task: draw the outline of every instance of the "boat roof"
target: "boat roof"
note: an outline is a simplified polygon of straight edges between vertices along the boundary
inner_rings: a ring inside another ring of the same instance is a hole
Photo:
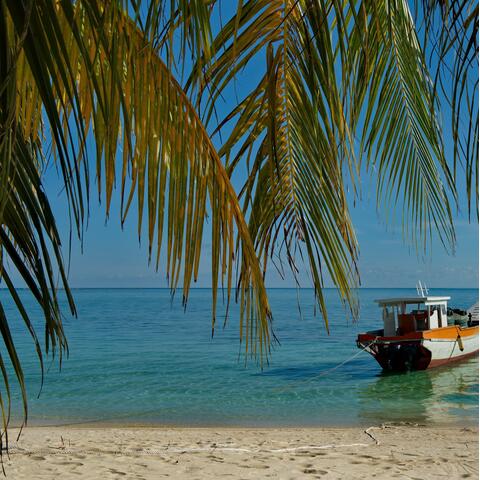
[[[417,296],[415,297],[401,297],[375,300],[375,302],[382,306],[388,305],[409,304],[418,304],[433,305],[446,302],[452,297],[446,296]]]

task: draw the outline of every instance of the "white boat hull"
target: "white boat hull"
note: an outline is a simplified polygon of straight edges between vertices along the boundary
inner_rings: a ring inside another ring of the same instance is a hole
[[[413,332],[407,335],[390,337],[382,336],[383,331],[377,331],[360,334],[357,340],[358,347],[363,349],[372,355],[385,370],[403,371],[408,370],[421,370],[442,365],[473,356],[478,354],[479,346],[479,327],[467,327],[452,326],[419,332]]]
[[[460,337],[460,339],[433,339],[423,340],[422,343],[425,348],[431,352],[431,359],[429,367],[437,366],[443,364],[456,360],[470,356],[478,352],[479,348],[479,339],[478,334],[467,337]]]

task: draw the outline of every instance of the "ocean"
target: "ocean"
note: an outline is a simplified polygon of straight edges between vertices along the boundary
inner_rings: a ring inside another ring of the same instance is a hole
[[[410,422],[431,425],[478,425],[478,357],[451,366],[402,374],[384,374],[372,357],[356,348],[355,340],[358,332],[381,327],[381,312],[374,299],[417,294],[413,289],[359,289],[360,315],[358,322],[352,322],[333,289],[325,290],[330,314],[330,335],[326,331],[321,315],[314,316],[313,290],[269,289],[269,298],[274,317],[274,330],[279,340],[263,369],[252,359],[245,360],[238,336],[238,308],[232,307],[227,325],[223,328],[220,308],[218,327],[211,338],[211,291],[207,289],[192,289],[186,311],[182,308],[179,294],[172,300],[168,289],[75,289],[74,293],[79,318],[65,317],[64,323],[69,345],[69,358],[64,360],[60,372],[57,360],[47,359],[43,389],[40,394],[40,370],[33,346],[6,291],[0,289],[0,299],[11,323],[13,336],[24,368],[29,398],[29,424],[48,425],[74,423],[150,424],[192,426],[361,426],[390,422]],[[430,289],[430,295],[451,295],[450,306],[466,308],[478,301],[478,289]],[[41,313],[28,292],[22,290],[21,295],[33,317],[41,338],[43,333]],[[21,398],[14,384],[12,400],[12,413],[15,423],[21,416]]]

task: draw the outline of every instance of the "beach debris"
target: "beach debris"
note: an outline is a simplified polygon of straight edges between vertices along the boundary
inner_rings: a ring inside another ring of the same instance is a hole
[[[382,426],[378,427],[372,426],[363,431],[367,435],[374,441],[376,445],[380,445],[380,441],[372,434],[368,431],[374,429],[383,429],[385,428],[383,424]]]

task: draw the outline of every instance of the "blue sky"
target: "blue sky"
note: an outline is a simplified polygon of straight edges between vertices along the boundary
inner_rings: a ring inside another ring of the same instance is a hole
[[[351,212],[360,247],[359,268],[363,287],[413,287],[419,278],[430,287],[478,287],[478,224],[476,220],[469,224],[466,213],[466,200],[462,181],[459,182],[460,210],[455,216],[457,243],[455,255],[449,255],[435,237],[425,257],[418,257],[414,250],[403,242],[398,223],[387,227],[385,222],[386,212],[377,212],[375,201],[375,185],[367,174],[362,174],[362,199],[354,204],[351,198]],[[162,263],[158,273],[149,265],[146,238],[139,244],[137,236],[135,205],[131,210],[123,232],[120,227],[119,214],[119,190],[114,193],[110,218],[106,223],[104,203],[99,207],[95,194],[97,185],[91,185],[90,216],[84,242],[82,255],[79,242],[74,240],[71,259],[69,278],[72,287],[167,287]],[[64,253],[68,257],[68,214],[64,195],[61,191],[61,186],[54,168],[50,168],[45,178],[46,186],[64,242]],[[210,237],[207,226],[204,241],[204,253],[201,263],[198,287],[210,287]],[[244,72],[243,79],[239,79],[230,93],[241,97],[243,92],[249,91],[262,69],[254,62],[252,71]],[[289,276],[283,281],[272,267],[267,280],[267,287],[295,287],[293,279]],[[300,278],[302,287],[310,288],[311,284],[304,268]],[[447,130],[445,136],[447,151],[452,151]],[[231,105],[226,104],[220,116],[230,110]],[[90,161],[94,164],[94,150],[90,149]],[[240,183],[233,182],[238,191]],[[263,64],[263,57],[257,60]],[[332,286],[328,280],[325,286]]]

